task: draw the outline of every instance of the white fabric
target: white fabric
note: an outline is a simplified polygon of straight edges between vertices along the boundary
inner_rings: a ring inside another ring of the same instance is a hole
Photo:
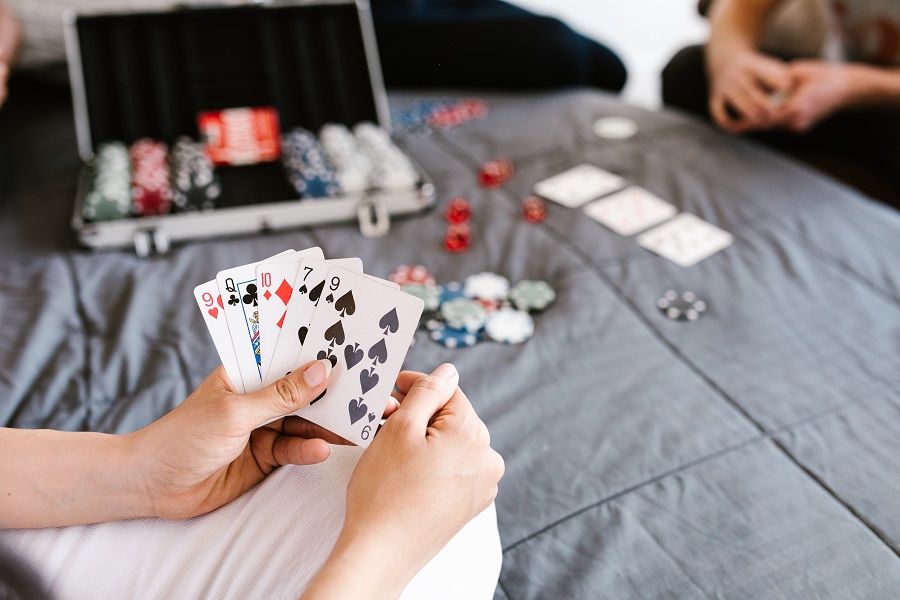
[[[38,570],[56,600],[134,598],[297,599],[324,562],[337,538],[344,519],[346,485],[363,450],[355,447],[333,447],[332,457],[320,465],[281,468],[255,488],[228,505],[207,515],[183,521],[149,519],[60,528],[1,531],[0,540]],[[410,583],[401,600],[474,600],[492,598],[499,577],[501,550],[494,505],[469,523]]]

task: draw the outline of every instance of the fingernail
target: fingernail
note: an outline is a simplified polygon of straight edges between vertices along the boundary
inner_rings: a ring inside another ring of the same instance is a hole
[[[454,365],[450,363],[443,363],[432,372],[432,375],[443,378],[448,379],[454,376],[457,372]]]
[[[309,366],[303,375],[306,382],[310,387],[314,388],[322,384],[327,378],[330,373],[332,366],[330,361],[326,360],[317,360]]]

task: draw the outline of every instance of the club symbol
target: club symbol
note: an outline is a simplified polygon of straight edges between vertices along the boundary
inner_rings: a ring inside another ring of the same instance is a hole
[[[246,288],[247,292],[242,298],[244,304],[256,306],[258,305],[257,300],[257,286],[254,284],[250,284]]]
[[[229,299],[228,302],[229,305],[234,306],[240,303],[240,301],[236,295],[235,294],[231,294]]]

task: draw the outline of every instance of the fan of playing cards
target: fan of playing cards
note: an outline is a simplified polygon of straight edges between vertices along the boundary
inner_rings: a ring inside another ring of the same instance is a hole
[[[328,359],[333,367],[328,389],[310,405],[292,413],[317,424],[364,448],[371,442],[419,322],[424,301],[400,290],[396,284],[364,274],[362,260],[355,258],[325,260],[321,248],[315,247],[300,251],[289,250],[265,260],[221,271],[215,279],[195,287],[194,293],[224,368],[238,391],[253,392],[276,381],[295,368],[315,359]]]

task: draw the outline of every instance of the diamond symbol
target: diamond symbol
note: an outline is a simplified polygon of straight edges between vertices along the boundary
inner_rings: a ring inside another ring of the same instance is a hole
[[[272,294],[267,290],[264,294],[265,299],[268,301]]]
[[[279,329],[280,329],[284,326],[283,325],[286,315],[286,311],[281,317],[277,324],[276,324]]]
[[[276,295],[282,300],[285,305],[287,304],[292,294],[293,289],[286,279],[284,279],[276,291]]]

